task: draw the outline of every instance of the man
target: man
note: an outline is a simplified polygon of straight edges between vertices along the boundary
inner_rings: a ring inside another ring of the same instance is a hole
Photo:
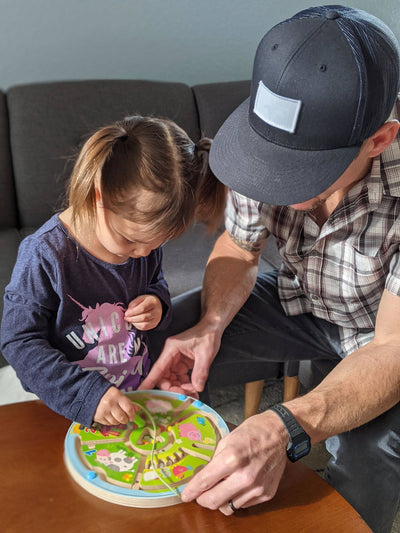
[[[163,352],[142,386],[184,391],[193,394],[202,391],[208,377],[224,367],[226,373],[244,370],[266,360],[325,359],[337,364],[318,386],[307,394],[248,419],[220,443],[212,462],[189,483],[182,495],[184,502],[196,499],[199,504],[228,514],[274,497],[285,466],[286,454],[293,461],[309,452],[309,444],[327,439],[327,447],[332,455],[325,477],[360,513],[375,532],[389,532],[399,504],[400,490],[400,145],[398,133],[399,45],[391,32],[381,21],[362,11],[340,6],[324,6],[304,11],[270,29],[259,45],[254,64],[251,95],[223,124],[213,143],[209,161],[216,176],[229,187],[225,233],[219,238],[208,262],[203,285],[201,319],[194,327],[167,340]],[[267,237],[274,235],[284,262],[278,273],[257,276],[257,263]]]

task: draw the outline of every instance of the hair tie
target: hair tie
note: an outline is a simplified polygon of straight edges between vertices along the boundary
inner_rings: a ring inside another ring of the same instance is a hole
[[[198,153],[207,154],[209,153],[211,145],[211,141],[209,138],[203,137],[201,139],[194,144],[194,151]]]
[[[128,134],[125,134],[123,135],[118,139],[122,142],[126,142],[126,141],[128,138],[129,137]]]

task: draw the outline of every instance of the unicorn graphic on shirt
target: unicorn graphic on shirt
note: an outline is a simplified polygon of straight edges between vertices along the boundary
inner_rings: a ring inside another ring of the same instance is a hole
[[[125,308],[122,303],[97,303],[95,307],[85,307],[71,296],[67,296],[83,310],[79,321],[83,322],[82,329],[82,341],[87,345],[94,345],[87,354],[84,359],[76,362],[82,368],[86,371],[96,371],[100,373],[109,381],[122,390],[135,390],[141,381],[148,373],[150,366],[150,360],[147,346],[141,333],[129,323],[124,320]]]

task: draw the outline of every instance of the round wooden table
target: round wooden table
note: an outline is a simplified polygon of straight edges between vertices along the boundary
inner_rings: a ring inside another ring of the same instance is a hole
[[[207,510],[194,502],[156,509],[139,509],[112,504],[92,496],[74,482],[67,471],[63,461],[64,438],[71,422],[56,414],[39,401],[0,406],[0,448],[1,452],[0,511],[1,533],[83,532],[176,533],[288,532],[361,533],[371,531],[355,510],[331,487],[315,473],[300,463],[289,464],[275,498],[270,502],[237,512],[228,518],[218,511]]]

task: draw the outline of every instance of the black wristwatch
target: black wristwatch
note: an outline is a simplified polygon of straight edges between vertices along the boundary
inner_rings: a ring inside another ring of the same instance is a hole
[[[277,404],[269,408],[270,409],[279,415],[283,422],[289,435],[289,441],[286,452],[288,457],[291,462],[294,462],[308,454],[311,448],[309,435],[304,430],[289,410],[281,404]]]

